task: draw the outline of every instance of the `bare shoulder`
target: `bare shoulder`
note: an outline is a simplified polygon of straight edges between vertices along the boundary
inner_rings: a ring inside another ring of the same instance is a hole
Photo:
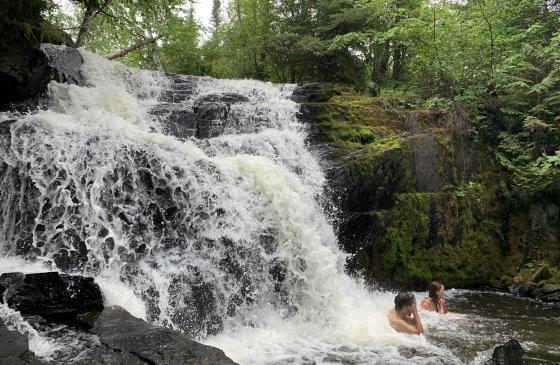
[[[387,315],[390,324],[392,328],[398,332],[405,333],[414,334],[418,333],[415,327],[410,323],[408,321],[404,320],[399,317],[394,309],[390,310]]]
[[[396,329],[395,326],[398,322],[402,322],[402,319],[400,318],[399,317],[394,309],[391,309],[387,314],[388,319],[391,326],[395,329]]]
[[[393,309],[391,309],[387,314],[387,316],[390,322],[396,319],[398,319],[397,314],[396,316],[396,311]]]
[[[433,304],[432,300],[428,297],[424,299],[423,299],[420,306],[424,309],[429,311],[433,311],[435,310]]]

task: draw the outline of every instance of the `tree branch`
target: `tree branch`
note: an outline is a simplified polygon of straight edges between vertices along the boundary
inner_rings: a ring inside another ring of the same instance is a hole
[[[155,42],[159,39],[161,38],[161,36],[157,36],[155,37],[151,37],[147,38],[127,47],[116,51],[110,54],[104,56],[105,58],[110,60],[122,57],[129,53]]]

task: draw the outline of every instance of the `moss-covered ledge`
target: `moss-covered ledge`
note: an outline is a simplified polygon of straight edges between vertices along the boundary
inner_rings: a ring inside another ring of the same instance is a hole
[[[440,280],[453,287],[470,287],[490,285],[500,287],[511,285],[515,276],[533,261],[557,268],[560,260],[558,205],[535,203],[533,207],[512,207],[508,202],[507,176],[493,159],[488,147],[471,140],[468,134],[470,120],[467,112],[458,107],[445,110],[422,108],[416,99],[362,96],[345,86],[329,84],[314,84],[312,99],[305,99],[305,93],[300,94],[301,120],[309,127],[309,143],[316,151],[329,150],[321,155],[329,182],[332,201],[338,205],[338,234],[343,249],[353,254],[348,263],[349,271],[360,273],[370,281],[421,289],[434,280]]]

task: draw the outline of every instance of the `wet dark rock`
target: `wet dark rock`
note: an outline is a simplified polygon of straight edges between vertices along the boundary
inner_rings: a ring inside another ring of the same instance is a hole
[[[196,100],[194,105],[195,109],[200,108],[203,104],[210,103],[223,103],[229,105],[236,103],[245,102],[249,101],[249,99],[242,95],[234,93],[225,93],[223,94],[211,94],[205,95]]]
[[[508,286],[510,292],[523,297],[527,297],[545,302],[560,303],[560,283],[559,285],[552,272],[547,265],[536,267],[532,273],[523,272],[519,274],[512,279],[512,284]]]
[[[521,284],[517,284],[510,287],[510,291],[524,297],[530,297],[533,292],[536,288],[536,284],[532,283],[519,283]]]
[[[0,50],[0,83],[2,87],[0,91],[0,109],[20,110],[33,109],[41,104],[40,98],[51,80],[83,86],[85,83],[80,73],[83,60],[77,49],[45,43],[39,48],[34,47],[24,40],[11,45],[6,49]]]
[[[217,334],[223,330],[223,321],[216,313],[220,301],[216,294],[213,283],[205,281],[198,274],[193,278],[188,278],[184,277],[174,280],[168,291],[172,297],[172,305],[176,308],[171,317],[172,321],[178,325],[184,333],[191,337]],[[187,282],[190,288],[190,292],[185,292],[184,283]]]
[[[230,365],[236,364],[219,349],[201,344],[186,337],[180,333],[167,328],[154,326],[133,316],[118,306],[104,309],[96,319],[91,331],[98,336],[100,342],[116,350],[133,354],[150,364],[219,364]]]
[[[0,275],[0,302],[4,302],[11,308],[18,311],[23,315],[38,315],[44,318],[56,321],[73,322],[80,313],[92,311],[99,311],[103,309],[103,299],[99,287],[91,278],[61,274],[57,272],[48,272],[35,274],[9,273]]]
[[[531,296],[534,298],[547,302],[556,303],[560,303],[560,285],[556,284],[546,284],[532,291]]]
[[[21,42],[12,46],[8,49],[0,50],[0,86],[0,105],[37,97],[46,87],[50,79],[51,73],[48,64],[48,60],[44,53],[37,49],[32,47],[25,42]]]
[[[42,364],[29,349],[28,337],[16,331],[12,331],[6,328],[0,320],[0,365],[29,365]]]
[[[439,173],[437,164],[433,162],[438,160],[438,148],[433,131],[426,133],[421,133],[411,138],[411,143],[413,152],[416,181],[416,191],[421,192],[434,192],[438,190],[439,186]]]
[[[487,365],[521,365],[523,362],[522,358],[524,353],[523,349],[517,340],[511,338],[506,344],[497,346],[493,352],[492,358],[487,363]]]
[[[236,123],[230,116],[231,104],[247,102],[248,98],[242,95],[233,93],[213,94],[205,95],[195,100],[191,109],[186,107],[182,102],[192,97],[197,84],[197,79],[191,76],[167,75],[171,82],[170,87],[161,94],[160,100],[166,102],[155,107],[150,113],[156,116],[164,127],[164,133],[183,139],[187,139],[191,137],[201,138],[210,138],[222,135],[227,128]]]
[[[292,100],[298,102],[328,102],[330,98],[340,93],[334,88],[332,84],[324,83],[310,83],[298,87],[294,90],[292,96]]]
[[[181,139],[187,139],[194,136],[196,133],[196,125],[197,127],[196,118],[194,112],[179,104],[160,104],[150,112],[158,117],[164,128],[164,133],[174,136]]]
[[[247,102],[249,99],[245,96],[233,93],[225,93],[223,94],[211,94],[203,96],[196,100],[194,104],[193,110],[195,114],[197,126],[196,135],[197,138],[211,138],[223,134],[228,125],[230,124],[228,119],[231,105],[236,103]]]
[[[42,44],[40,50],[47,56],[52,75],[52,79],[60,83],[64,83],[73,84],[81,86],[85,86],[86,83],[81,75],[80,70],[83,63],[83,58],[77,49],[50,44]]]
[[[197,138],[209,138],[216,137],[222,134],[225,130],[229,111],[229,106],[221,103],[206,103],[199,107],[196,111],[197,128],[196,135]]]
[[[171,82],[171,86],[160,95],[160,100],[167,103],[180,103],[188,99],[192,96],[193,92],[196,88],[197,82],[197,78],[193,76],[180,75],[170,74],[166,74],[166,76]]]

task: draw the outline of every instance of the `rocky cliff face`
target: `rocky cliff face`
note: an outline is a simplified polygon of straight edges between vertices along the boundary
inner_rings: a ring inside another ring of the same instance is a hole
[[[46,55],[38,49],[40,43],[49,43],[62,44],[72,42],[62,30],[56,28],[43,19],[42,13],[48,5],[45,1],[39,0],[30,0],[25,2],[9,1],[2,1],[0,8],[0,76],[0,111],[8,108],[13,109],[13,103],[20,103],[21,109],[26,109],[29,104],[34,104],[52,77]]]
[[[360,96],[347,88],[326,84],[311,84],[296,90],[293,98],[301,103],[301,117],[310,127],[309,142],[322,157],[330,184],[331,197],[338,209],[338,234],[343,247],[353,255],[348,264],[349,270],[361,273],[372,281],[418,288],[424,287],[434,280],[441,280],[449,286],[469,287],[487,285],[506,287],[513,283],[512,279],[522,268],[531,271],[541,265],[550,265],[552,274],[546,280],[532,285],[540,287],[557,281],[560,258],[558,202],[531,202],[523,206],[515,205],[508,199],[508,176],[493,159],[494,155],[488,146],[478,143],[470,131],[472,122],[467,112],[458,105],[447,110],[425,109],[414,106],[414,101],[383,97],[371,98]]]

